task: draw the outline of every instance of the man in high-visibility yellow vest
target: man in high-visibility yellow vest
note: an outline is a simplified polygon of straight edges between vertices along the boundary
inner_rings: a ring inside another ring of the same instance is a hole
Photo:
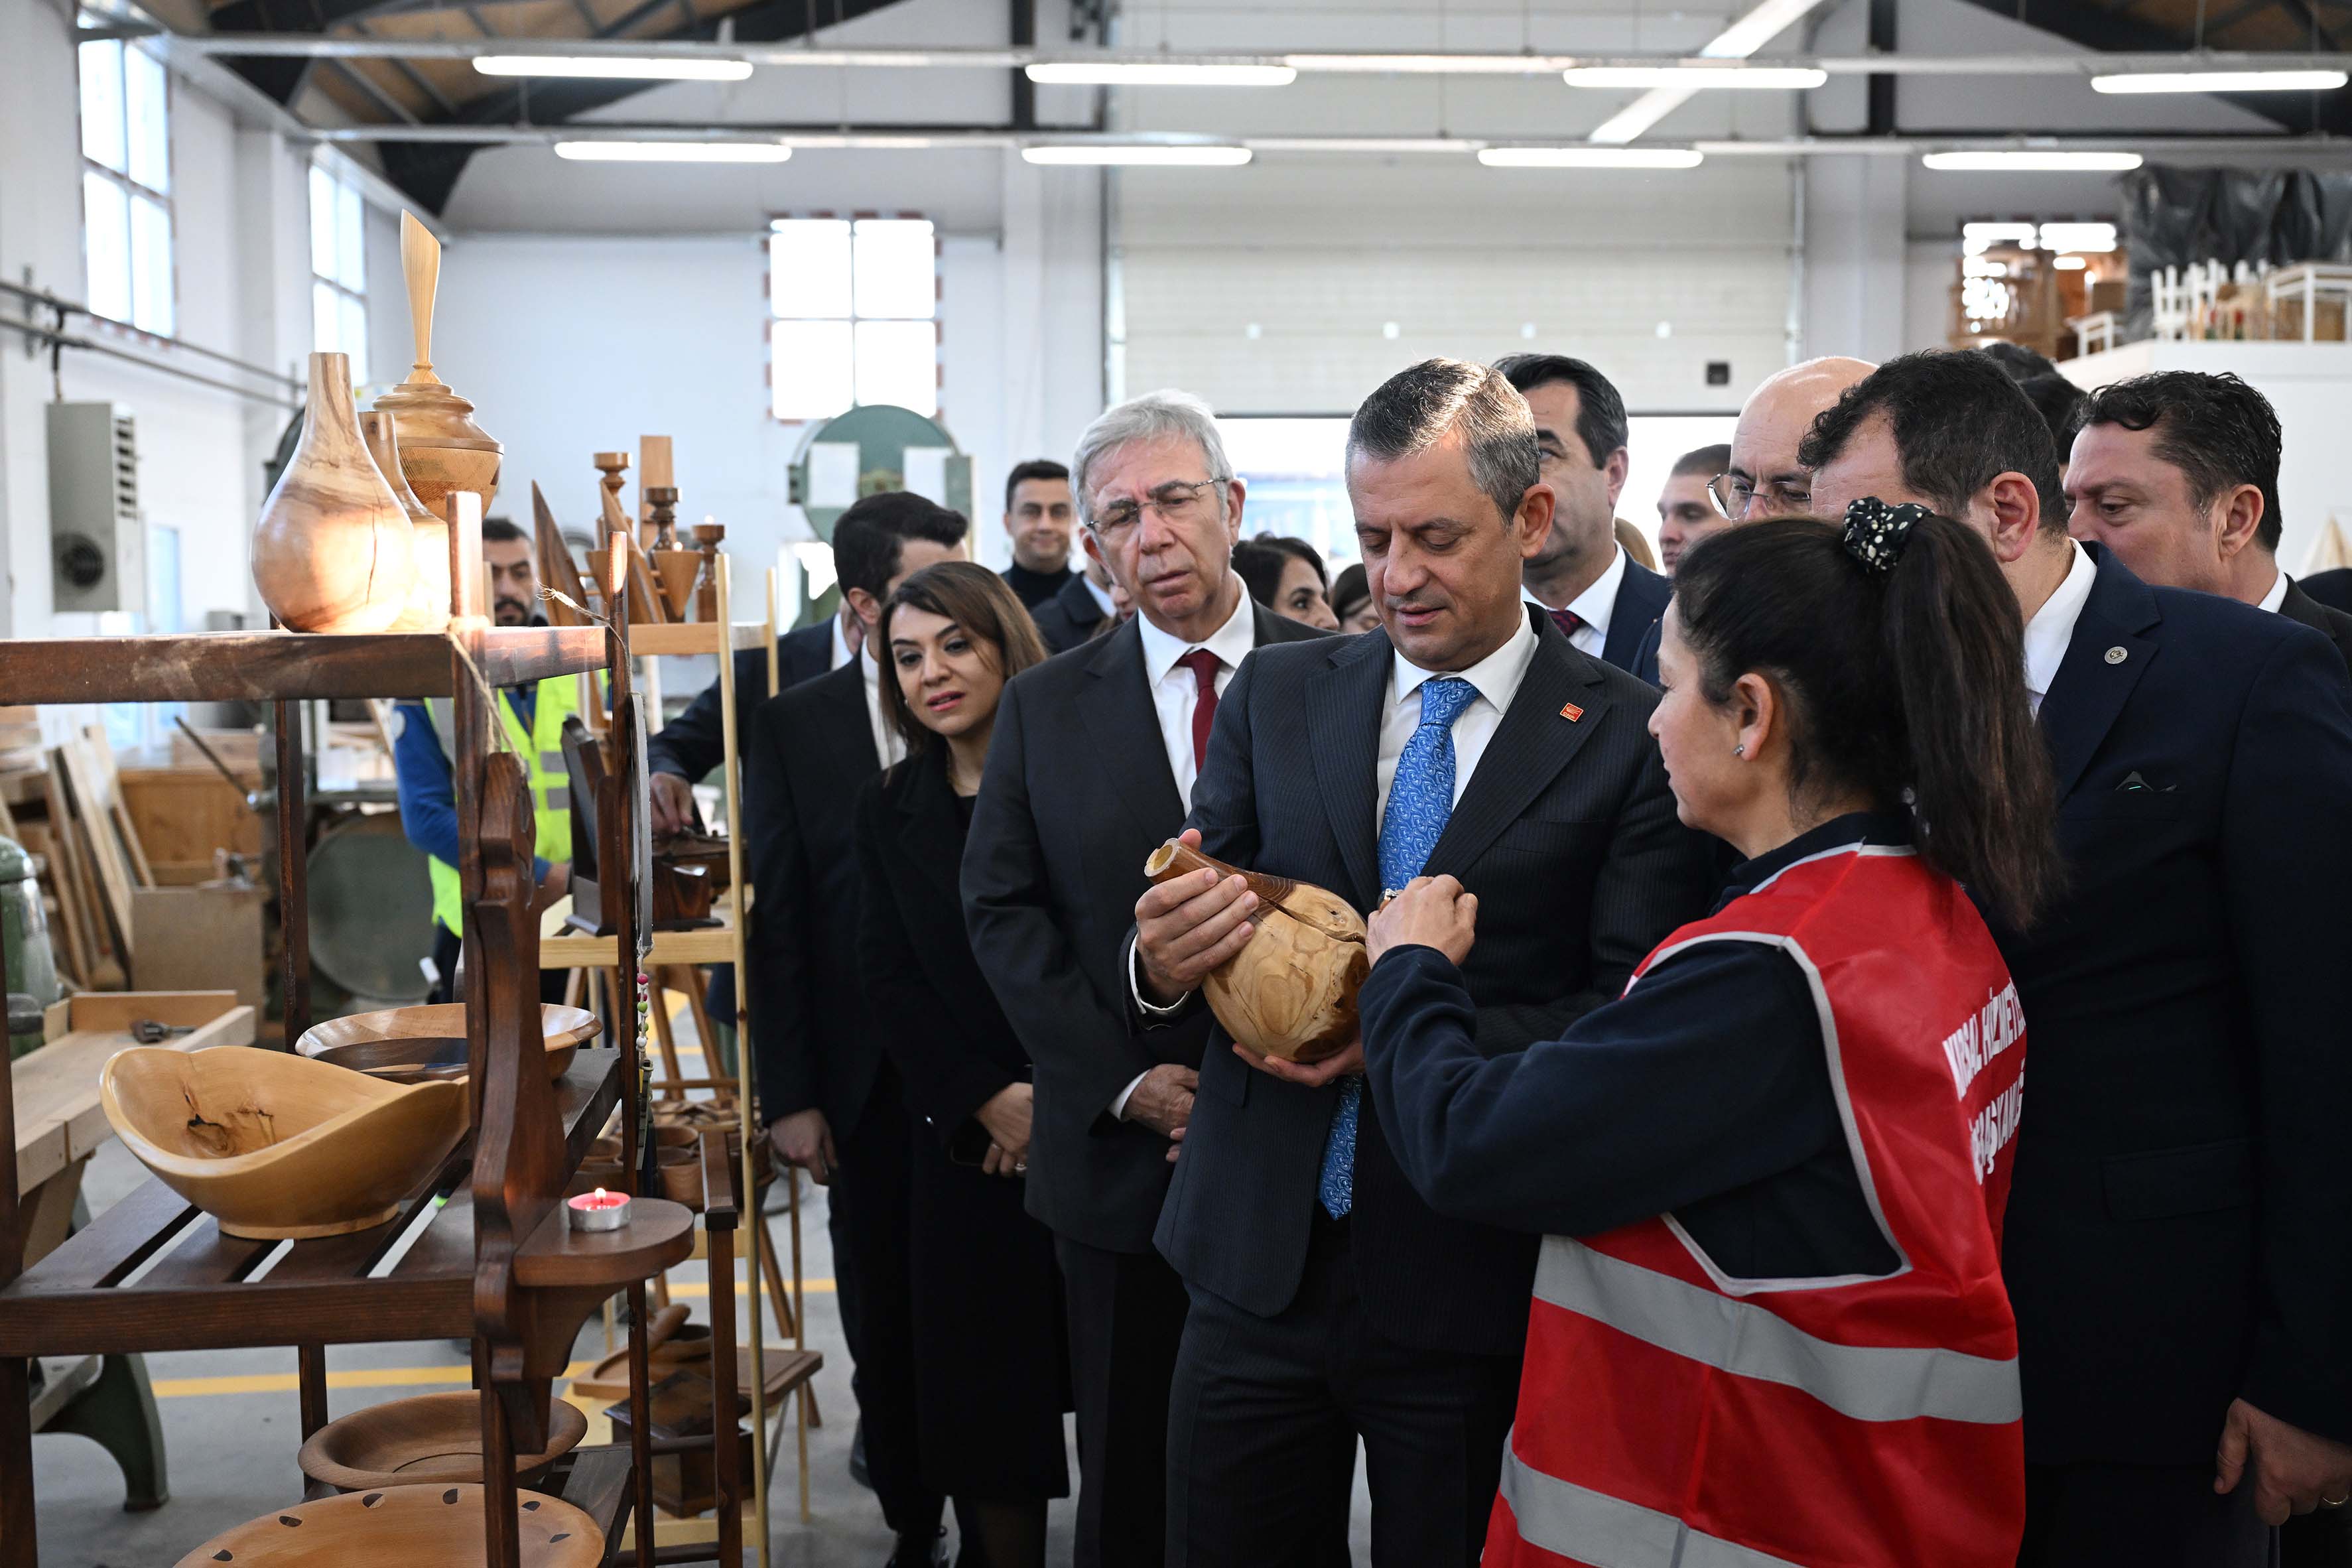
[[[462,911],[450,743],[454,718],[449,699],[397,703],[393,724],[399,805],[405,837],[428,857],[435,922],[433,1001],[448,1001],[459,955]],[[508,741],[523,762],[532,792],[536,829],[535,867],[543,903],[568,891],[572,848],[568,778],[562,751],[563,723],[579,710],[580,678],[562,676],[501,691],[500,715]],[[482,523],[485,559],[491,570],[494,621],[505,626],[544,624],[537,610],[536,565],[530,536],[507,519],[491,518]]]

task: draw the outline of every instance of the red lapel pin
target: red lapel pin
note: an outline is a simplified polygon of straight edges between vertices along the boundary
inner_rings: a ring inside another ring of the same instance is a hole
[[[1572,721],[1580,721],[1584,710],[1580,706],[1571,702],[1563,705],[1559,711],[1561,716]]]

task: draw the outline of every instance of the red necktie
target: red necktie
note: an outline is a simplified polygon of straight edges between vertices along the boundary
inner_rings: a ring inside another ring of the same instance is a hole
[[[1587,622],[1572,609],[1562,608],[1553,609],[1547,607],[1547,612],[1563,635],[1572,638],[1575,633],[1586,628]]]
[[[1218,656],[1206,648],[1196,648],[1184,655],[1176,662],[1192,671],[1196,683],[1196,701],[1192,719],[1192,735],[1196,772],[1203,763],[1218,700],[1214,679],[1222,665]]]

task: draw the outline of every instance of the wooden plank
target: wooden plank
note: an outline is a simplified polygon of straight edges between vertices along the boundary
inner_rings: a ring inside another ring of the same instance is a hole
[[[652,938],[650,962],[656,965],[724,963],[737,960],[732,932],[723,925],[681,931],[656,931]],[[596,937],[574,934],[541,939],[541,968],[614,967],[621,963],[617,936]]]
[[[147,637],[21,639],[0,643],[0,689],[37,703],[100,703],[123,701],[259,701],[323,698],[414,698],[448,696],[452,690],[448,641],[441,633],[402,633],[342,636],[268,631],[154,635]],[[515,627],[487,630],[486,675],[497,685],[604,668],[607,659],[601,628]]]
[[[108,1029],[69,1033],[16,1060],[13,1072],[17,1101],[16,1153],[20,1190],[27,1191],[68,1163],[87,1156],[113,1136],[100,1100],[98,1082],[100,1068],[112,1054],[134,1043],[126,1031]],[[254,1009],[236,1006],[226,994],[218,994],[229,1005],[197,1032],[163,1042],[168,1047],[191,1051],[214,1045],[249,1043],[253,1036]],[[68,1009],[96,1001],[121,1003],[122,994],[102,997],[77,996],[63,1005]],[[182,1016],[159,1021],[202,1022],[171,1005],[182,997],[155,998]]]
[[[299,1342],[337,1343],[469,1338],[474,1332],[471,1278],[467,1273],[407,1279],[396,1275],[384,1279],[278,1284],[266,1279],[172,1289],[69,1289],[0,1297],[0,1357],[150,1352],[288,1345]]]
[[[118,1294],[154,1296],[186,1289],[206,1287],[244,1280],[279,1243],[229,1236],[220,1230],[215,1217],[202,1214],[188,1228],[184,1238],[166,1251],[134,1289]]]
[[[82,858],[68,801],[68,787],[61,761],[52,755],[45,771],[45,790],[53,852],[53,886],[68,929],[68,936],[78,980],[87,987],[103,987],[110,967],[116,986],[123,983],[123,971],[112,962],[101,911]]]
[[[131,1273],[156,1250],[178,1237],[198,1211],[159,1180],[151,1179],[100,1214],[93,1223],[72,1236],[0,1293],[0,1325],[5,1325],[22,1300],[37,1296],[104,1289]],[[37,1349],[14,1352],[20,1354],[46,1353]]]
[[[54,750],[64,769],[68,790],[68,805],[81,834],[78,843],[96,870],[118,953],[128,967],[132,958],[131,899],[134,879],[130,862],[106,808],[104,793],[97,763],[86,742],[74,739]]]
[[[252,1044],[256,1019],[252,1008],[240,1006],[233,990],[129,992],[79,994],[68,1000],[68,1028],[77,1032],[126,1032],[135,1019],[151,1019],[169,1025],[212,1026],[188,1037],[176,1037],[187,1048],[220,1044]]]
[[[85,725],[81,732],[93,762],[106,815],[118,835],[137,886],[153,886],[154,879],[142,839],[123,801],[117,765],[110,739],[102,724]]]
[[[200,766],[121,770],[119,776],[121,796],[160,882],[166,864],[200,865],[205,877],[212,876],[212,858],[216,847],[256,857],[263,851],[262,816],[247,806],[245,793],[206,764]]]

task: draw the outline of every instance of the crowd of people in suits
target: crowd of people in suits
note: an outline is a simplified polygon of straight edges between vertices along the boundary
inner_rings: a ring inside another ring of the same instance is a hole
[[[1076,1564],[1343,1564],[1360,1452],[1374,1563],[2227,1568],[2352,1563],[2339,1507],[2352,1492],[2351,973],[2327,913],[2352,873],[2352,619],[2278,570],[2280,424],[2235,376],[2165,373],[2084,395],[2029,356],[1943,352],[1792,366],[1748,398],[1728,446],[1688,454],[1657,499],[1664,575],[1622,542],[1628,420],[1598,369],[1561,355],[1413,364],[1370,394],[1349,424],[1346,474],[1361,560],[1332,577],[1311,545],[1244,532],[1246,492],[1201,400],[1156,392],[1105,411],[1063,463],[1023,463],[1005,487],[1011,569],[974,565],[965,517],[903,491],[861,499],[833,529],[841,613],[782,639],[785,690],[740,698],[753,915],[743,1034],[776,1152],[824,1185],[868,1479],[906,1568],[938,1563],[950,1504],[966,1568],[1042,1565],[1048,1502],[1073,1490],[1064,1414],[1076,1412]],[[1370,918],[1359,1039],[1307,1065],[1236,1046],[1200,990],[1281,909],[1214,869],[1150,886],[1145,858],[1177,834],[1224,863],[1332,889]],[[691,784],[719,763],[715,687],[655,739],[656,826],[692,816]]]

